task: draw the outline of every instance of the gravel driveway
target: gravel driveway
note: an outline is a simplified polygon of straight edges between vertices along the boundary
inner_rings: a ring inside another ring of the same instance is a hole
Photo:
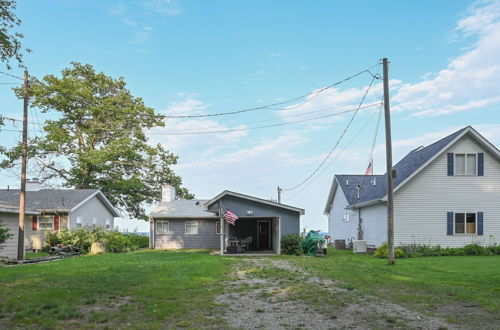
[[[458,329],[457,325],[450,325],[440,319],[423,315],[394,304],[382,301],[378,298],[362,295],[355,290],[339,282],[317,278],[305,270],[298,268],[285,260],[272,258],[242,258],[234,263],[232,272],[226,279],[224,293],[216,298],[216,302],[223,305],[221,316],[230,328],[241,329],[405,329]]]

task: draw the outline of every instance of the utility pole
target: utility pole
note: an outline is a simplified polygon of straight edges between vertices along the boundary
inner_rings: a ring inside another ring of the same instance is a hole
[[[26,69],[24,72],[24,89],[23,120],[22,147],[21,175],[20,197],[19,206],[19,224],[18,245],[18,249],[17,256],[18,260],[23,260],[25,255],[24,242],[25,215],[26,203],[25,204],[26,187],[27,156],[28,120],[28,107],[29,91],[28,72]]]
[[[281,195],[282,189],[278,186],[277,188],[278,202],[279,203],[281,203]]]
[[[394,217],[393,194],[393,180],[392,157],[392,145],[391,130],[390,115],[389,92],[388,69],[388,59],[383,57],[383,80],[384,102],[385,123],[386,143],[386,163],[387,171],[386,169],[387,177],[387,219],[388,235],[387,239],[388,243],[388,264],[393,266],[394,262]]]

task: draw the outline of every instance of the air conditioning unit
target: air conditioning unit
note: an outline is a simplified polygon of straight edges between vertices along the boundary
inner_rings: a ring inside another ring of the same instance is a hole
[[[367,251],[367,242],[364,240],[354,240],[353,243],[353,253],[366,253]]]

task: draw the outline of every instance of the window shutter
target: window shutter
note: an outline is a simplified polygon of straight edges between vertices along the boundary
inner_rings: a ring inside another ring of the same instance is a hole
[[[478,153],[478,176],[484,176],[484,153]]]
[[[55,215],[54,218],[54,230],[57,230],[55,231],[59,230],[59,215]]]
[[[38,225],[37,221],[37,217],[35,214],[32,219],[32,230],[35,231],[37,230]]]
[[[452,153],[448,153],[447,156],[448,161],[447,162],[447,175],[449,176],[453,176],[454,172],[454,154]]]
[[[447,212],[447,235],[453,235],[453,219],[454,213],[452,212]]]
[[[483,212],[477,212],[477,235],[483,235]]]

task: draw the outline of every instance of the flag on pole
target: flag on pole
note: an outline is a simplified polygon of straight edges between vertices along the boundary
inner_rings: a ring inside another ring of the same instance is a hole
[[[367,168],[365,172],[365,175],[372,175],[373,173],[373,159],[371,159]]]
[[[226,222],[234,226],[237,219],[238,221],[239,217],[231,211],[224,206],[225,205],[221,203],[221,210],[223,215]]]

